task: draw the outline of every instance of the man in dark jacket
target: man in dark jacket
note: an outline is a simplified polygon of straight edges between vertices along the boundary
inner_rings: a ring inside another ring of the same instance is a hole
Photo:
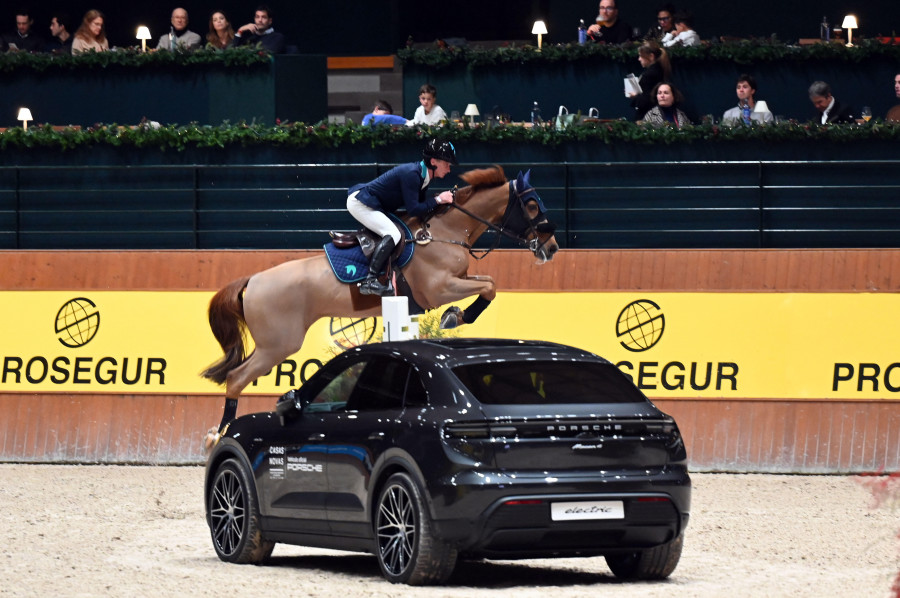
[[[21,9],[16,12],[16,32],[4,35],[0,44],[0,51],[16,51],[39,52],[43,51],[45,47],[45,41],[40,37],[34,34],[32,30],[33,20],[27,9]]]
[[[816,81],[809,88],[809,97],[815,108],[819,113],[817,121],[822,124],[835,123],[854,123],[855,121],[852,108],[839,102],[833,97],[830,86],[825,81]]]
[[[235,33],[235,37],[232,43],[235,46],[260,44],[262,48],[274,54],[283,53],[285,49],[285,37],[274,30],[272,13],[268,6],[260,4],[255,11],[254,22],[241,26]]]

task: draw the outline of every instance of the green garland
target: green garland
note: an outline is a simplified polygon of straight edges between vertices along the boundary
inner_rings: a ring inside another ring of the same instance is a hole
[[[473,46],[419,49],[405,48],[398,51],[398,57],[404,65],[438,68],[465,65],[471,68],[504,66],[517,66],[528,63],[543,64],[584,61],[632,63],[636,59],[638,42],[619,46],[599,44],[568,44],[546,45],[540,51],[532,45],[512,45],[495,48]],[[674,61],[717,61],[750,64],[775,62],[832,61],[851,63],[861,63],[877,58],[882,58],[900,62],[900,45],[883,44],[876,40],[863,40],[851,47],[836,43],[797,46],[770,39],[749,39],[717,44],[705,44],[698,46],[669,48],[668,52]]]
[[[102,52],[90,51],[73,55],[65,54],[10,52],[0,54],[0,72],[8,73],[28,69],[40,72],[52,69],[65,70],[96,68],[104,68],[115,66],[138,68],[149,67],[186,67],[212,65],[222,65],[228,67],[245,67],[272,63],[272,55],[264,50],[247,46],[222,50],[204,49],[189,51],[178,48],[174,51],[157,51],[143,52],[138,49],[132,48]]]
[[[347,145],[382,147],[394,144],[418,143],[433,136],[459,143],[525,143],[554,146],[570,143],[597,142],[611,145],[619,143],[642,144],[674,144],[700,142],[740,142],[751,141],[774,142],[796,141],[837,142],[870,141],[900,141],[900,123],[886,123],[875,119],[864,125],[823,125],[791,121],[777,124],[727,127],[711,124],[702,124],[677,130],[669,126],[653,127],[622,120],[575,125],[560,131],[552,127],[488,126],[481,124],[455,128],[364,126],[331,124],[281,123],[275,126],[224,123],[220,126],[189,125],[153,127],[145,125],[130,127],[115,125],[100,125],[86,129],[33,126],[26,130],[16,126],[0,133],[0,151],[18,151],[31,148],[46,148],[63,151],[96,146],[127,147],[182,151],[192,148],[215,148],[259,146],[338,148]]]

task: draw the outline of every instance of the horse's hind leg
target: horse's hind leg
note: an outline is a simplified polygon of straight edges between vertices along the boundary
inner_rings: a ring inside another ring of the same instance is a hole
[[[245,387],[261,376],[265,374],[275,366],[296,351],[299,347],[289,350],[284,349],[274,350],[257,347],[251,355],[238,367],[227,374],[225,399],[237,399]]]

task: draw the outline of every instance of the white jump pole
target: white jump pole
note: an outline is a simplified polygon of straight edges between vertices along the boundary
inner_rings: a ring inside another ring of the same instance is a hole
[[[408,309],[408,301],[406,297],[382,297],[382,305],[383,335],[384,341],[400,341],[418,338],[418,316],[410,317]]]

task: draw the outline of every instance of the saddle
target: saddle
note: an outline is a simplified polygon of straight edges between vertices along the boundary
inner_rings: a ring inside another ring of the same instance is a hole
[[[359,247],[365,257],[370,260],[375,248],[381,237],[369,229],[363,228],[354,231],[330,231],[328,235],[332,238],[331,244],[340,249],[349,249],[355,247]],[[402,254],[406,247],[407,240],[403,230],[404,229],[400,229],[401,235],[401,240],[392,253],[390,262],[396,261]],[[388,274],[390,274],[390,263],[388,266]]]

